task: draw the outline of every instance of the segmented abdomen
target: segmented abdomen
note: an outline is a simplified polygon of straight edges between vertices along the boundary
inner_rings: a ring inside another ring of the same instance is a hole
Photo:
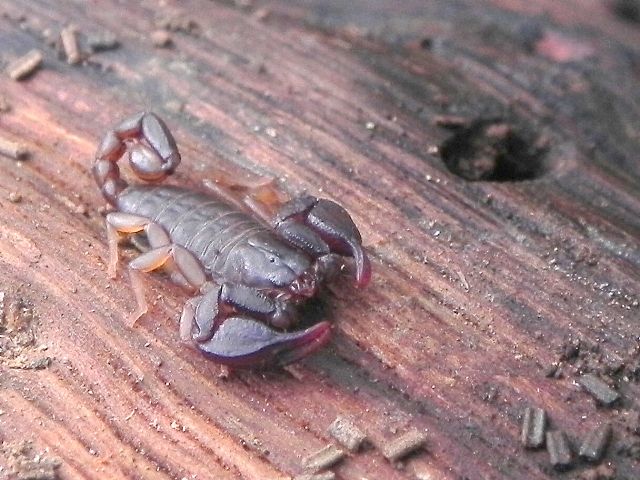
[[[211,196],[177,187],[136,185],[129,187],[119,196],[117,207],[120,211],[146,217],[162,226],[169,234],[173,242],[186,248],[198,258],[209,273],[215,271],[215,265],[223,263],[227,254],[233,246],[246,239],[255,232],[268,230],[247,214]]]

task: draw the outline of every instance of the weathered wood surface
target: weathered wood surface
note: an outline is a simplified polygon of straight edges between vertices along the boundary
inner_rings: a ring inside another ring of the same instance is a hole
[[[615,436],[604,460],[611,478],[638,478],[640,447],[632,417],[638,410],[640,219],[640,29],[633,2],[583,0],[418,2],[298,2],[148,2],[100,3],[5,0],[0,7],[0,60],[4,65],[35,47],[44,51],[43,68],[23,83],[0,76],[0,93],[12,110],[0,113],[0,137],[26,144],[33,156],[22,163],[0,156],[0,284],[4,297],[0,373],[0,439],[3,443],[2,474],[10,478],[20,441],[31,441],[32,453],[59,460],[59,478],[285,478],[302,472],[302,459],[331,441],[326,429],[338,414],[352,417],[374,446],[349,456],[334,469],[339,478],[554,478],[545,451],[526,452],[519,446],[520,414],[528,405],[546,408],[553,428],[565,430],[575,443],[601,422],[612,422]],[[139,109],[151,109],[164,116],[178,139],[184,161],[171,182],[195,185],[219,168],[276,176],[291,194],[307,191],[339,200],[354,215],[373,260],[375,276],[370,289],[356,292],[345,278],[328,291],[324,313],[336,321],[332,346],[288,371],[242,372],[221,379],[219,368],[177,339],[177,317],[187,295],[158,276],[149,278],[152,311],[131,330],[124,321],[134,304],[127,280],[108,280],[102,202],[88,170],[99,136],[118,119]],[[118,49],[92,54],[83,64],[70,66],[46,42],[71,22],[83,36],[111,30],[121,42]],[[500,172],[501,181],[470,182],[446,170],[437,147],[469,174],[491,169],[500,144],[518,159],[536,164],[525,181],[510,181],[518,166]],[[401,470],[386,462],[379,450],[391,437],[414,428],[427,432],[427,450],[410,458]],[[575,383],[579,372],[595,372],[616,387],[623,399],[612,409],[599,408]],[[171,49],[154,49],[150,36],[162,19],[187,14]],[[557,379],[545,375],[559,361]]]

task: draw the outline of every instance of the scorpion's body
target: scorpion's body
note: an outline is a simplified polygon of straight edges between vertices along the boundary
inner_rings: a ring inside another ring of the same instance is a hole
[[[181,160],[173,137],[163,122],[152,113],[141,113],[126,120],[105,136],[98,150],[93,168],[95,178],[105,198],[115,209],[106,218],[110,252],[109,271],[115,277],[119,234],[145,234],[148,245],[144,253],[128,264],[138,305],[134,320],[147,311],[138,273],[167,266],[174,280],[197,291],[198,295],[188,301],[183,310],[180,329],[182,337],[194,340],[200,350],[221,362],[233,365],[254,365],[272,361],[288,363],[308,354],[326,343],[330,335],[330,326],[326,320],[301,331],[286,332],[296,324],[296,305],[317,294],[320,284],[341,269],[341,256],[351,256],[356,260],[356,285],[365,286],[370,278],[370,266],[361,245],[360,234],[345,210],[330,200],[302,197],[283,204],[270,225],[258,220],[238,206],[242,203],[222,196],[157,184],[173,172]],[[155,184],[129,184],[121,177],[117,162],[127,152],[132,171],[141,179]]]
[[[225,201],[204,193],[173,186],[133,185],[124,190],[118,198],[116,207],[119,211],[146,217],[164,228],[174,243],[190,251],[201,263],[208,276],[232,282],[237,282],[233,270],[227,268],[229,255],[236,249],[260,242],[269,243],[274,247],[287,250],[287,255],[295,255],[299,264],[306,270],[310,264],[307,257],[284,243],[274,232],[248,214],[231,205]],[[262,285],[246,285],[258,287]]]

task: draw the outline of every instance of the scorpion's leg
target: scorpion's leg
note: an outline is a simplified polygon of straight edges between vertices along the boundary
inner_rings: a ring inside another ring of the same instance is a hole
[[[232,180],[225,175],[219,174],[216,178],[203,180],[204,186],[211,190],[214,194],[224,200],[228,203],[235,206],[241,210],[247,210],[259,216],[264,222],[269,224],[275,213],[274,205],[281,205],[284,201],[284,197],[276,187],[276,182],[275,178],[263,178],[254,181],[244,180],[245,181]]]
[[[108,214],[106,219],[110,257],[108,266],[111,276],[114,277],[118,258],[117,244],[121,233],[133,234],[145,231],[151,249],[129,263],[129,274],[137,305],[136,310],[132,313],[130,323],[132,324],[147,311],[147,304],[145,298],[143,284],[139,276],[140,271],[148,271],[165,266],[169,269],[173,277],[179,279],[179,283],[197,289],[205,283],[205,274],[203,268],[195,257],[185,249],[177,245],[173,245],[168,235],[163,228],[146,217],[120,212],[113,212]]]
[[[109,253],[108,272],[111,277],[115,279],[118,259],[118,243],[120,238],[120,234],[135,234],[141,232],[146,234],[149,244],[153,248],[169,244],[170,240],[168,235],[161,226],[155,223],[147,217],[121,212],[111,212],[106,217],[106,224]]]
[[[144,292],[142,288],[142,283],[138,276],[138,272],[149,272],[164,267],[174,268],[189,285],[195,289],[199,289],[206,283],[206,274],[199,260],[190,252],[186,249],[176,244],[170,244],[149,250],[133,260],[128,265],[133,288],[138,302],[138,307],[132,315],[132,324],[141,316],[147,312],[147,306],[144,296]]]
[[[363,287],[369,283],[371,276],[371,267],[367,256],[363,249],[359,231],[351,218],[344,208],[332,201],[308,196],[304,196],[292,200],[284,204],[275,218],[274,222],[275,230],[291,243],[317,258],[321,258],[330,252],[353,257],[356,265],[356,281],[358,286]]]

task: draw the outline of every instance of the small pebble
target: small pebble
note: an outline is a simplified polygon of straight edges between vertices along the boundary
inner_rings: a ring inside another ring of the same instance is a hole
[[[598,462],[602,457],[610,440],[611,434],[611,426],[608,424],[603,424],[591,431],[585,438],[579,450],[579,456],[584,459],[591,462]]]
[[[334,465],[343,459],[345,455],[344,451],[333,444],[329,444],[320,450],[310,455],[310,456],[303,460],[303,466],[307,471],[316,472],[332,466]]]
[[[366,435],[347,418],[340,416],[339,415],[329,427],[328,432],[334,438],[343,446],[352,452],[358,451],[361,445],[366,438]]]
[[[171,46],[173,42],[171,36],[167,31],[163,30],[156,30],[151,33],[151,40],[153,45],[158,48],[167,48]]]
[[[526,448],[538,448],[544,445],[546,422],[546,411],[540,408],[528,407],[524,411],[521,435],[521,443]]]
[[[155,22],[157,27],[160,29],[176,32],[181,32],[192,35],[198,35],[200,30],[199,24],[190,16],[182,14],[174,14],[160,19]]]
[[[427,153],[431,155],[437,155],[440,153],[440,149],[439,146],[435,145],[431,145],[427,147]]]
[[[9,201],[13,203],[17,203],[21,202],[23,197],[22,196],[20,193],[16,192],[10,192],[8,196]]]
[[[423,433],[416,430],[412,430],[399,436],[382,446],[382,450],[383,456],[392,462],[398,461],[417,450],[423,448],[426,442],[426,435]]]
[[[262,21],[266,20],[271,14],[271,10],[265,7],[260,7],[253,12],[252,16],[256,19]]]
[[[601,405],[609,406],[618,400],[620,396],[618,392],[614,390],[603,381],[594,375],[592,374],[586,374],[581,376],[578,381],[582,387],[598,401]]]
[[[551,431],[546,433],[546,441],[547,449],[552,467],[557,470],[565,470],[571,467],[573,462],[573,457],[567,437],[563,431],[555,430],[557,431]]]
[[[41,66],[43,59],[42,53],[38,50],[34,49],[21,57],[10,63],[6,70],[10,78],[16,81],[19,81],[27,78]]]

